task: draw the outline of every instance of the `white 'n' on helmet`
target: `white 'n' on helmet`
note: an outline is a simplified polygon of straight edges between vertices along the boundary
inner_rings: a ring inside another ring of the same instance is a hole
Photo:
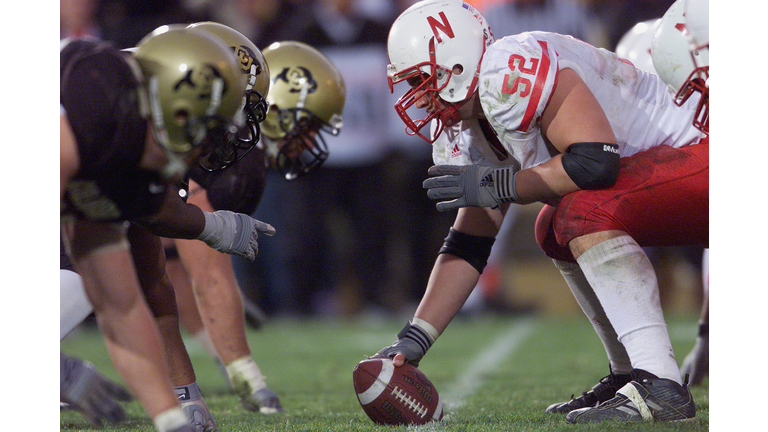
[[[444,125],[450,125],[458,121],[457,109],[476,92],[480,64],[486,49],[494,40],[491,30],[483,16],[469,3],[458,0],[426,0],[417,3],[405,10],[394,22],[390,29],[387,46],[390,63],[387,70],[390,91],[396,83],[407,81],[413,86],[397,102],[395,109],[406,124],[406,133],[418,135],[431,142],[438,136]],[[421,120],[413,120],[407,110],[425,93],[433,99],[439,97],[450,104],[448,108],[429,114]],[[432,140],[426,137],[419,131],[435,118],[440,124]]]

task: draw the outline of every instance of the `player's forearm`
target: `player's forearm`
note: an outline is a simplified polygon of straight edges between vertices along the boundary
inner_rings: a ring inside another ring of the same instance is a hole
[[[439,254],[429,280],[425,294],[420,303],[414,317],[425,320],[442,333],[463,305],[477,282],[479,275],[478,271],[466,261],[451,254]]]
[[[515,177],[515,183],[517,194],[520,200],[520,204],[526,204],[534,202],[552,203],[557,201],[566,194],[580,190],[563,168],[560,154],[546,162],[535,167],[519,171]]]
[[[185,203],[178,197],[171,197],[171,199],[167,199],[161,211],[149,218],[144,219],[138,222],[152,233],[162,237],[184,239],[194,239],[199,236],[205,226],[205,217],[202,210],[196,206]]]

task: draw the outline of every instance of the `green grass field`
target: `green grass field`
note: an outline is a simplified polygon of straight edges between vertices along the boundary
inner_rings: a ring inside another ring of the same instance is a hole
[[[697,407],[697,418],[692,421],[678,423],[570,425],[563,416],[543,413],[550,403],[565,400],[588,389],[607,373],[607,359],[600,343],[588,322],[581,316],[558,318],[490,316],[457,318],[423,360],[420,368],[436,386],[446,406],[447,416],[441,423],[418,427],[379,427],[367,418],[357,401],[350,377],[356,363],[394,340],[394,336],[402,326],[403,320],[357,322],[337,320],[272,320],[260,331],[249,331],[249,340],[256,360],[267,379],[268,386],[280,396],[286,413],[274,415],[265,415],[244,411],[231,393],[217,364],[190,339],[188,345],[203,395],[221,431],[404,431],[408,430],[493,431],[704,431],[709,429],[709,380],[705,379],[703,386],[692,389]],[[60,343],[63,352],[91,360],[107,377],[120,381],[109,361],[100,335],[95,328],[84,327]],[[694,345],[697,316],[668,316],[670,334],[679,362]],[[154,426],[137,402],[126,404],[129,420],[117,427],[109,426],[100,430],[119,431],[155,431]],[[93,430],[84,417],[73,411],[61,411],[60,426],[61,431]]]

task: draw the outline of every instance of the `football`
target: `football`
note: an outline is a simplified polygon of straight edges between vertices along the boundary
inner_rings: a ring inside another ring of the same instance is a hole
[[[359,362],[353,370],[353,381],[358,400],[365,412],[372,421],[379,424],[397,425],[402,424],[422,424],[435,420],[440,420],[443,416],[443,407],[438,393],[433,385],[425,375],[415,367],[407,363],[400,367],[395,367],[390,359],[372,358]]]

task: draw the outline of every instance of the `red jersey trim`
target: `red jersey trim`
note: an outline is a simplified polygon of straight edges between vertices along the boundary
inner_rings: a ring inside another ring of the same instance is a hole
[[[550,63],[550,59],[547,42],[538,40],[538,42],[542,47],[543,52],[539,69],[539,73],[537,74],[530,100],[527,106],[525,114],[520,126],[519,131],[527,132],[533,120],[542,95],[544,86],[549,72]]]

